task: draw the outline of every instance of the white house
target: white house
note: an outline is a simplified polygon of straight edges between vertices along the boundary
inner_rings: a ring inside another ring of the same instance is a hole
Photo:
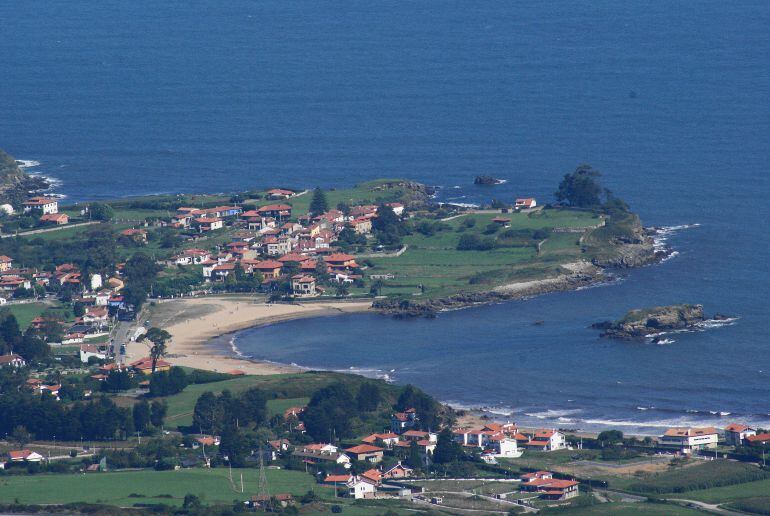
[[[564,434],[557,430],[551,429],[540,429],[535,431],[529,441],[524,445],[528,448],[537,449],[543,451],[552,451],[566,448],[566,439]]]
[[[529,209],[533,208],[537,206],[536,200],[533,198],[519,198],[515,200],[514,208],[519,209]]]
[[[717,447],[719,434],[715,428],[710,427],[704,428],[669,428],[660,439],[661,444],[680,447],[683,452],[688,453],[694,450],[705,449],[712,449]]]
[[[6,355],[0,355],[0,367],[11,367],[15,368],[24,367],[26,364],[24,358],[19,355],[15,354],[10,354]]]
[[[186,250],[175,258],[175,263],[178,265],[195,265],[200,264],[209,260],[210,254],[208,251],[200,249],[190,249]]]
[[[36,452],[29,450],[26,449],[22,450],[14,450],[8,452],[8,456],[11,462],[41,462],[44,457],[40,454]]]
[[[107,356],[105,352],[99,350],[99,349],[96,345],[88,344],[82,344],[79,351],[80,355],[80,359],[82,363],[88,363],[90,357],[95,357],[100,360],[103,360],[107,358]]]
[[[742,445],[745,439],[748,437],[756,435],[756,430],[744,424],[729,424],[724,430],[726,443],[731,445],[738,446]]]
[[[58,202],[56,198],[43,196],[37,196],[31,198],[23,203],[24,212],[38,211],[43,215],[58,213]]]
[[[502,457],[515,458],[520,457],[524,451],[519,449],[516,439],[502,435],[498,436],[494,436],[490,438],[490,444],[494,456]]]
[[[369,498],[373,498],[377,490],[374,481],[363,476],[353,476],[347,483],[349,496],[356,499]]]
[[[99,274],[92,274],[90,280],[90,288],[92,291],[96,291],[101,288],[103,284],[102,280],[102,276]]]

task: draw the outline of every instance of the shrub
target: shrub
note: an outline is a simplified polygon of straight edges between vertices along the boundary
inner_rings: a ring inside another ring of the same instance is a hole
[[[457,246],[457,250],[477,250],[481,251],[494,249],[495,245],[494,240],[490,238],[482,238],[477,235],[469,234],[461,236]]]

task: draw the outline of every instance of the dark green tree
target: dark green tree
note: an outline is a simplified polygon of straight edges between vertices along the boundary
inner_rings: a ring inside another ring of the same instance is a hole
[[[381,401],[381,395],[380,388],[376,384],[367,382],[361,385],[356,397],[356,402],[358,410],[362,412],[371,412],[377,410],[378,407]]]
[[[231,424],[228,424],[223,428],[220,442],[219,451],[222,456],[226,457],[231,465],[236,467],[240,467],[244,466],[246,457],[248,457],[250,452],[249,442],[242,430]]]
[[[423,465],[422,454],[421,456],[419,445],[417,445],[416,441],[413,441],[410,447],[409,451],[409,455],[407,461],[408,465],[412,468],[417,469],[421,468]]]
[[[554,195],[559,202],[566,202],[572,207],[591,208],[600,206],[602,202],[601,198],[603,191],[597,180],[601,175],[600,171],[593,169],[590,165],[582,164],[573,172],[565,175]]]
[[[73,315],[76,317],[82,317],[85,313],[85,304],[79,301],[76,301],[73,305]]]
[[[348,387],[340,382],[321,389],[315,392],[302,416],[308,435],[321,442],[331,440],[335,435],[338,439],[352,436],[352,429],[350,420],[355,414],[355,401]]]
[[[146,401],[141,401],[134,405],[132,410],[134,427],[136,431],[142,432],[146,431],[150,423],[150,404]]]
[[[114,216],[114,211],[111,206],[103,203],[92,203],[89,207],[90,218],[94,220],[103,221],[107,221],[111,220]]]
[[[152,363],[151,373],[154,374],[156,369],[157,362],[166,354],[166,341],[170,339],[171,335],[167,331],[157,327],[150,327],[147,331],[136,340],[140,341],[149,340],[152,344],[149,353]]]
[[[441,464],[451,463],[459,460],[463,455],[462,446],[454,440],[454,437],[450,429],[446,428],[439,433],[437,442],[433,457],[434,462]]]
[[[168,406],[165,401],[154,400],[151,405],[150,421],[152,425],[159,428],[163,426],[165,417],[166,417]]]
[[[622,443],[624,436],[623,432],[618,430],[606,430],[599,433],[597,437],[597,442],[599,442],[601,446],[613,445]]]
[[[309,210],[312,215],[319,215],[324,213],[329,210],[328,202],[325,194],[320,187],[316,187],[314,190],[312,199],[310,205]]]
[[[267,397],[262,390],[255,388],[251,388],[242,393],[238,399],[239,411],[238,416],[244,423],[251,422],[257,425],[263,424],[267,419]]]

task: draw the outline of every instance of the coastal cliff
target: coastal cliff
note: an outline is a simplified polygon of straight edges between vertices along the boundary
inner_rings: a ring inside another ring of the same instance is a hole
[[[630,310],[622,319],[615,321],[606,321],[593,324],[592,328],[602,330],[601,337],[629,340],[642,338],[668,331],[677,331],[694,329],[708,319],[704,314],[703,306],[698,304],[680,304],[642,309]],[[713,319],[720,320],[728,319],[724,315],[716,314]]]
[[[0,150],[0,204],[11,204],[14,208],[19,209],[30,193],[46,189],[50,186],[44,178],[29,175],[22,169],[14,158],[2,150]]]
[[[583,238],[583,245],[586,252],[591,258],[592,263],[603,268],[625,268],[638,267],[658,262],[667,255],[664,251],[656,251],[654,244],[654,231],[644,228],[638,216],[630,212],[612,214],[605,225],[590,232]]]

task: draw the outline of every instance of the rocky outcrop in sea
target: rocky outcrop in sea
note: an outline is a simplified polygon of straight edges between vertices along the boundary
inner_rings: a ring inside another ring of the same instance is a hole
[[[641,339],[667,332],[693,330],[700,328],[706,321],[726,321],[732,319],[719,313],[710,318],[705,316],[703,306],[699,304],[679,304],[673,305],[631,310],[622,319],[615,321],[606,321],[593,324],[592,328],[602,330],[601,337],[629,340]]]

